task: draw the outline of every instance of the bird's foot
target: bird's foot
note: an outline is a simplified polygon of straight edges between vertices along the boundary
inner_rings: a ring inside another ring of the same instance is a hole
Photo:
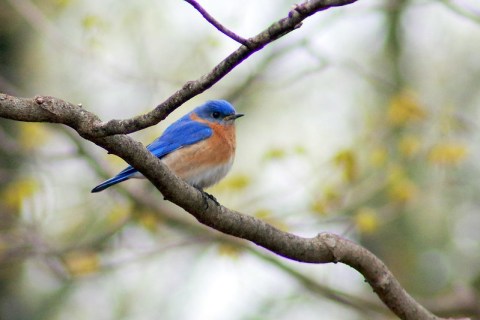
[[[206,192],[202,189],[201,188],[197,188],[201,193],[204,200],[205,205],[205,209],[208,209],[209,207],[208,203],[208,199],[212,200],[217,206],[220,206],[220,204],[216,198],[212,195]]]
[[[203,193],[214,202],[216,202],[214,203],[218,206],[220,206],[220,204],[216,198],[212,195],[206,192]]]

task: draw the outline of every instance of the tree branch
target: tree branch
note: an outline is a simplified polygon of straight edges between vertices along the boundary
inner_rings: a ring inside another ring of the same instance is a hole
[[[121,157],[147,177],[166,198],[183,208],[203,224],[227,234],[248,240],[279,255],[296,261],[310,263],[344,263],[359,271],[384,303],[401,319],[439,319],[415,301],[403,288],[384,264],[368,250],[340,236],[324,232],[313,238],[304,238],[279,230],[259,219],[219,206],[212,200],[203,196],[201,192],[179,179],[157,158],[139,143],[124,134],[105,137],[96,137],[90,134],[98,121],[98,117],[76,105],[51,97],[36,97],[32,99],[17,98],[0,93],[0,117],[22,121],[62,123],[74,128],[79,134],[110,152]]]
[[[194,0],[184,0],[191,5],[211,24],[218,30],[227,36],[239,43],[248,46],[248,41],[245,39],[239,36],[230,30],[225,27],[220,23],[203,8],[199,3]]]
[[[332,7],[342,6],[356,2],[358,0],[310,0],[294,7],[288,14],[288,16],[276,22],[262,32],[252,38],[248,39],[246,44],[241,46],[212,69],[212,71],[202,76],[198,80],[186,82],[182,88],[172,95],[150,112],[130,119],[120,120],[111,120],[105,123],[101,122],[96,124],[90,135],[96,137],[102,137],[110,135],[131,133],[157,124],[177,108],[190,99],[210,88],[243,61],[251,55],[281,37],[298,28],[303,20],[316,13]]]

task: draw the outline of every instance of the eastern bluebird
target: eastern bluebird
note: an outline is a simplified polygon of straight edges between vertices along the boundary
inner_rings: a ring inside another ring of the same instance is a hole
[[[221,180],[229,171],[233,163],[236,145],[234,120],[244,115],[236,112],[234,108],[229,102],[222,100],[211,100],[196,108],[169,126],[160,137],[147,146],[148,150],[160,159],[178,176],[194,187],[201,189],[211,186]],[[114,177],[109,179],[92,189],[92,193],[101,191],[113,185],[132,178],[143,178],[145,177],[130,165]]]

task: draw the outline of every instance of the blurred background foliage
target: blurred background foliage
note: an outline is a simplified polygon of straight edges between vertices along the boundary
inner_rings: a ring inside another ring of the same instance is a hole
[[[247,116],[238,122],[238,150],[234,168],[225,180],[210,190],[225,206],[258,217],[282,229],[308,237],[324,231],[339,233],[363,244],[383,260],[409,292],[437,314],[480,318],[480,185],[479,127],[480,105],[480,6],[476,0],[360,0],[354,5],[322,12],[308,19],[302,27],[251,57],[207,92],[187,103],[157,126],[132,135],[147,144],[179,116],[207,99],[226,98]],[[130,181],[100,194],[91,195],[89,189],[124,167],[123,161],[86,142],[68,128],[48,124],[16,123],[0,119],[0,319],[393,319],[356,272],[341,265],[303,265],[280,259],[265,251],[202,226],[182,210],[167,202],[145,181]],[[197,12],[183,1],[1,0],[0,5],[0,91],[18,96],[51,95],[79,104],[106,119],[130,117],[148,111],[188,81],[199,78],[238,46],[205,22]],[[255,34],[286,14],[294,2],[265,0],[236,3],[210,0],[201,2],[211,14],[244,38]]]

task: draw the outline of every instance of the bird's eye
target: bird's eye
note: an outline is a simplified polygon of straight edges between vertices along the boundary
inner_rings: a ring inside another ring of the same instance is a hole
[[[220,117],[220,113],[218,112],[213,112],[212,114],[213,118],[218,119]]]

